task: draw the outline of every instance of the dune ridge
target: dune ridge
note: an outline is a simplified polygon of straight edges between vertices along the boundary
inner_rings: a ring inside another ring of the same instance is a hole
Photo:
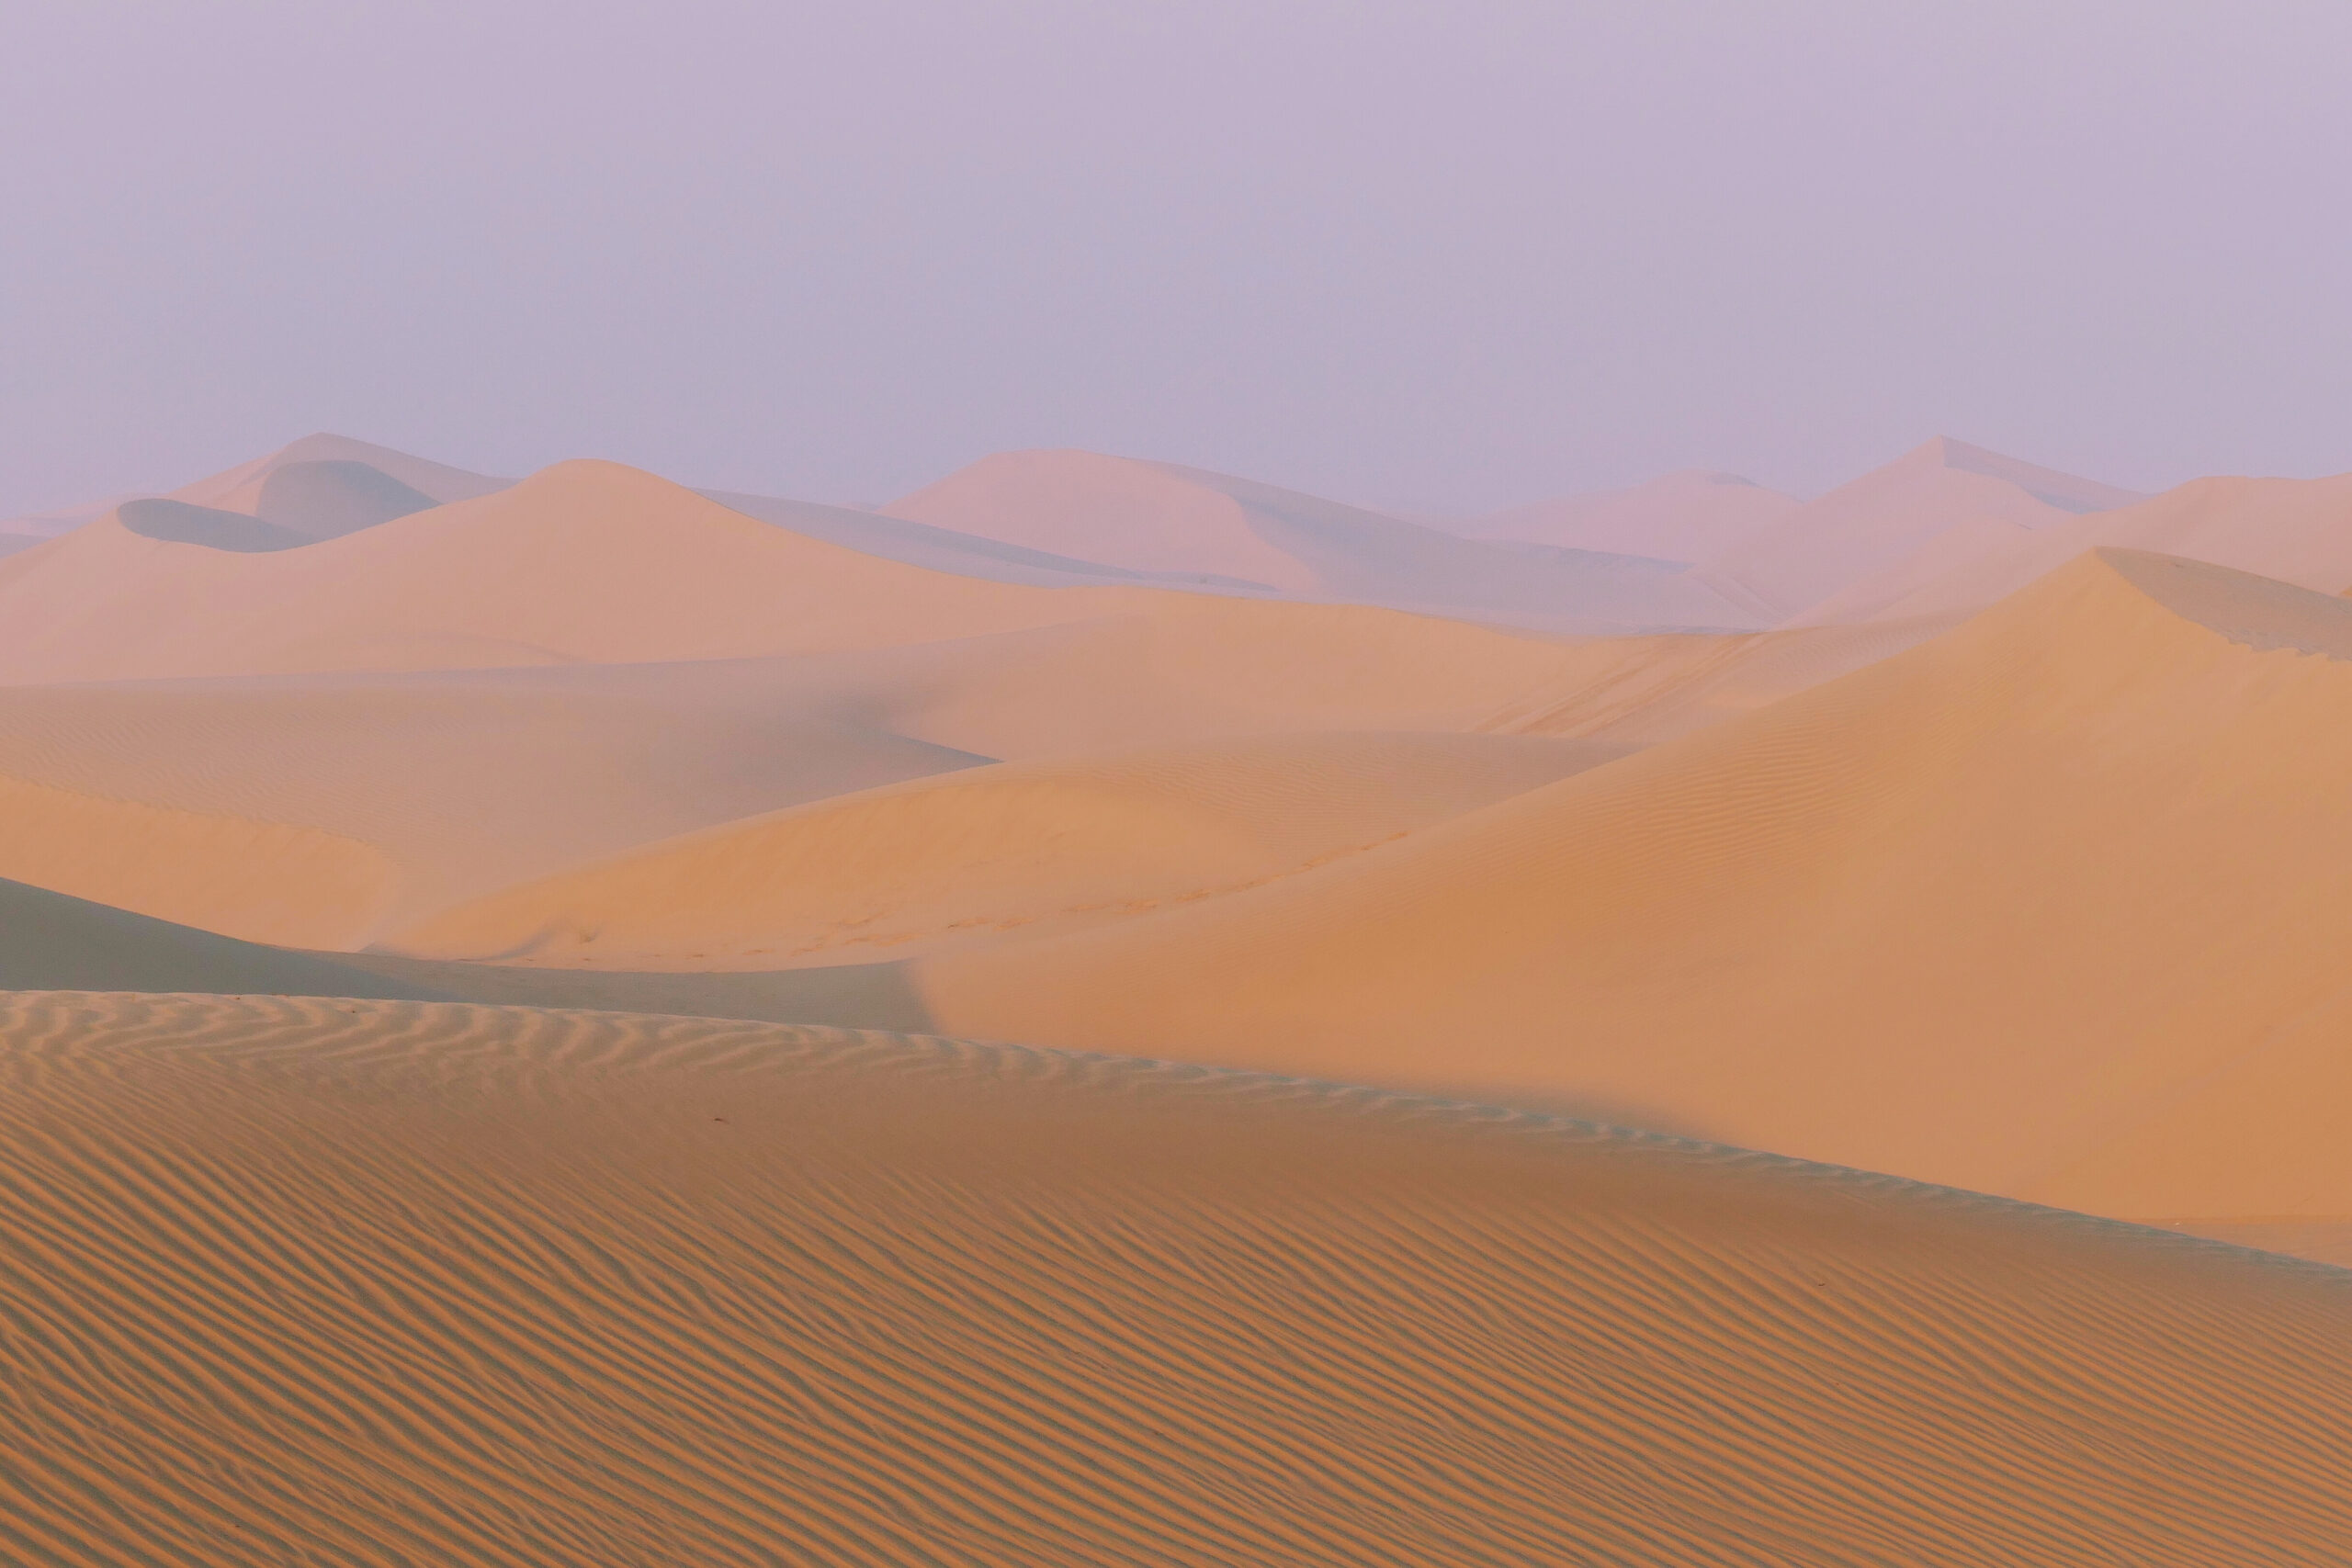
[[[1320,649],[1313,663],[1368,660],[1426,689],[1431,678],[1404,673],[1419,663],[1438,674],[1475,648],[1492,663],[1540,660],[1543,638],[1362,604],[1288,604],[1144,585],[1045,585],[978,579],[866,554],[734,513],[682,487],[615,463],[562,463],[492,495],[434,508],[298,548],[243,554],[143,539],[108,519],[0,562],[0,670],[16,684],[198,676],[703,660],[866,650],[1126,618],[1196,643]]]
[[[933,950],[947,943],[1095,924],[1253,886],[1330,861],[1626,753],[1626,746],[1521,737],[1345,734],[1250,739],[967,769],[726,824],[448,908],[377,945],[417,956],[646,969],[768,967]]]
[[[1951,633],[1775,705],[1273,886],[1099,930],[914,961],[909,975],[942,1032],[1594,1104],[1651,1125],[2107,1213],[2175,1216],[2352,1215],[2352,1162],[2325,1117],[2348,1087],[2339,1052],[2348,832],[2337,796],[2352,767],[2352,604],[2216,568],[2114,550],[2081,559]]]
[[[2332,1563],[2352,1528],[2352,1471],[2335,1434],[2352,1413],[2352,1289],[2336,1271],[1897,1181],[1484,1109],[1250,1075],[935,1041],[666,1019],[410,1004],[48,993],[0,1004],[0,1156],[18,1212],[0,1238],[6,1539],[52,1562],[580,1563],[1639,1561],[1860,1563]]]
[[[1298,596],[1479,615],[1557,630],[1589,633],[1657,626],[1738,626],[1751,624],[1747,612],[1685,573],[1679,561],[1526,543],[1497,543],[1204,469],[1080,451],[1035,451],[992,455],[883,508],[893,515],[1033,549],[1100,559],[1134,570],[1212,575]]]
[[[1767,625],[1781,623],[1903,559],[1956,526],[1997,524],[2030,532],[2048,528],[2081,514],[2144,502],[2145,496],[2009,457],[1947,437],[1937,437],[1896,459],[1793,510],[1699,564],[1698,577],[1719,592],[1755,610]]]

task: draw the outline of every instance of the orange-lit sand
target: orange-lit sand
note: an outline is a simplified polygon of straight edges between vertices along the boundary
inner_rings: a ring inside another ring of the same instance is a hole
[[[389,1003],[34,993],[0,1005],[0,1162],[13,1206],[0,1242],[6,1531],[17,1557],[61,1563],[1428,1562],[2337,1563],[2352,1533],[2352,1285],[2335,1271],[1774,1157],[1600,1135],[1581,1126],[1275,1079],[931,1041],[674,1020]]]
[[[1282,489],[1195,468],[1077,451],[1038,451],[993,455],[885,508],[894,515],[1028,548],[1148,570],[1196,574],[1207,582],[1252,587],[1304,597],[1439,609],[1568,631],[1671,626],[1728,627],[1760,624],[1745,602],[1729,599],[1672,562],[1522,543],[1497,544]]]
[[[2120,552],[2083,558],[1954,632],[1843,679],[1337,864],[1227,898],[1093,932],[919,963],[914,978],[940,1028],[953,1032],[1553,1098],[1625,1121],[2109,1213],[2182,1217],[2352,1216],[2352,1148],[2332,1130],[2349,1077],[2340,955],[2352,939],[2352,829],[2340,785],[2352,773],[2352,604],[2219,569]]]
[[[2352,1275],[2004,1199],[2352,1263],[2352,481],[2205,480],[2150,500],[1944,441],[1808,504],[1692,474],[1521,520],[1524,540],[1477,539],[1200,469],[1077,453],[1004,454],[878,513],[693,490],[614,463],[568,462],[515,482],[317,436],[0,558],[0,1559],[70,1564],[1008,1562],[2343,1563],[2352,1537]]]
[[[962,941],[1075,929],[1214,897],[1335,861],[1625,753],[1622,745],[1512,737],[1340,734],[1237,741],[967,769],[724,825],[462,904],[384,941],[390,950],[427,956],[630,969],[741,969],[898,957]]]

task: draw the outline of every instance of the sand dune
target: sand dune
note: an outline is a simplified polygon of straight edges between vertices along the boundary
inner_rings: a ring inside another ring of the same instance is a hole
[[[2218,564],[2332,593],[2352,587],[2352,474],[2314,480],[2216,478],[2198,479],[2140,503],[2027,532],[1989,527],[1958,529],[1797,617],[1795,624],[1819,625],[1957,616],[1980,609],[2089,548],[2106,546],[2150,550]]]
[[[1718,557],[1798,508],[1797,500],[1732,474],[1691,468],[1675,472],[1628,489],[1566,497],[1509,509],[1452,524],[1453,530],[1472,537],[1528,542],[1559,547],[1695,562]]]
[[[2352,1296],[2338,1272],[1769,1156],[1600,1134],[1577,1124],[1241,1075],[875,1035],[413,1004],[40,994],[0,1010],[0,1153],[17,1213],[0,1239],[8,1534],[20,1551],[59,1562],[1315,1562],[2315,1563],[2338,1562],[2352,1523],[2352,1463],[2335,1436],[2352,1414]]]
[[[1473,644],[1504,664],[1542,663],[1542,646],[1521,637],[1355,606],[1282,604],[1145,587],[1046,587],[977,579],[874,557],[752,520],[652,476],[609,463],[573,462],[484,498],[445,505],[297,549],[254,555],[157,542],[105,520],[0,563],[0,679],[14,683],[347,670],[408,670],[741,657],[882,648],[1128,615],[1217,649],[1312,648],[1318,664],[1367,663],[1373,672],[1433,659],[1448,663]]]
[[[849,795],[712,829],[462,904],[385,940],[389,950],[431,957],[641,969],[741,969],[899,956],[1015,931],[1030,934],[1093,925],[1246,888],[1339,858],[1626,753],[1629,747],[1506,736],[1338,735],[1259,739],[987,767]]]
[[[2004,524],[2029,531],[2047,528],[2082,513],[2120,507],[2146,499],[2137,494],[2014,459],[1940,436],[1892,462],[1793,510],[1724,552],[1701,562],[1698,577],[1772,624],[1795,616],[1873,574],[1887,570],[1959,525]],[[2086,547],[2081,544],[2047,563],[2052,566]]]
[[[875,512],[778,498],[714,491],[696,492],[731,510],[795,532],[865,553],[929,569],[998,581],[1047,586],[1148,583],[1227,592],[1261,592],[1263,585],[1208,574],[1133,569],[1047,552]]]
[[[319,539],[338,536],[430,508],[439,502],[369,464],[345,459],[290,462],[267,472],[254,496],[254,515]]]
[[[435,504],[478,498],[509,487],[516,481],[480,474],[349,437],[322,433],[303,437],[277,451],[172,491],[170,499],[263,516],[264,493],[276,493],[282,502],[298,500],[316,487],[339,491],[354,482],[381,495],[398,497],[380,483],[383,479]],[[275,477],[287,468],[311,469],[289,483]],[[374,479],[355,471],[363,468],[381,478]]]
[[[0,687],[0,875],[258,942],[347,950],[461,898],[714,823],[990,760],[896,733],[884,718],[844,711],[840,687],[783,660],[771,669],[693,664],[422,675],[245,679],[61,687]]]
[[[993,455],[883,509],[894,515],[1017,546],[1138,570],[1236,580],[1302,597],[1475,613],[1555,629],[1594,632],[1647,626],[1735,626],[1754,624],[1746,613],[1683,573],[1679,563],[1544,546],[1485,542],[1270,486],[1183,467],[1071,450]]]
[[[2322,1124],[2348,1085],[2339,1052],[2352,840],[2340,785],[2352,773],[2352,604],[2215,568],[2116,551],[2084,558],[1951,634],[1780,704],[1272,886],[1091,932],[920,962],[910,976],[944,1032],[1562,1099],[1616,1119],[2114,1214],[2204,1218],[2352,1216],[2352,1149]]]
[[[1479,732],[1571,736],[1641,744],[1679,738],[1858,670],[1951,629],[1962,616],[1951,616],[1795,628],[1752,634],[1690,634],[1590,639],[1568,650],[1556,675],[1484,715],[1475,727]]]

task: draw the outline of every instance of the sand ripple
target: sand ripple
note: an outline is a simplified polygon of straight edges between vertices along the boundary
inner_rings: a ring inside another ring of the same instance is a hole
[[[0,1556],[46,1563],[2234,1563],[2342,1562],[2352,1550],[2352,1276],[2230,1248],[1849,1172],[1516,1113],[1205,1068],[772,1025],[441,1004],[19,992],[0,998]]]

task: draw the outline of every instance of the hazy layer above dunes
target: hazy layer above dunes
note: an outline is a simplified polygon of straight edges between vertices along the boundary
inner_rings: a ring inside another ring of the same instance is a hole
[[[768,968],[905,955],[956,943],[1091,926],[1233,892],[1321,864],[1625,754],[1631,748],[1598,742],[1496,736],[1337,735],[1226,741],[973,769],[827,800],[712,829],[458,905],[384,940],[390,950],[435,957],[643,969]]]
[[[1472,537],[1521,541],[1567,548],[1613,552],[1692,562],[1718,557],[1798,508],[1799,501],[1735,475],[1691,468],[1623,490],[1567,497],[1500,511],[1447,525],[1454,531]]]
[[[2080,560],[1953,633],[1770,707],[1275,886],[1092,932],[920,963],[914,978],[944,1031],[1399,1081],[1549,1094],[1726,1140],[2111,1213],[2226,1216],[2352,1214],[2352,1157],[2328,1119],[2345,1091],[2340,969],[2352,828],[2339,799],[2352,757],[2352,604],[2206,566],[2118,552]]]
[[[1160,1065],[749,1025],[409,1004],[45,995],[0,1007],[0,1155],[17,1209],[0,1241],[8,1529],[20,1550],[62,1562],[2335,1562],[2352,1526],[2352,1471],[2335,1435],[2352,1416],[2352,1294],[2334,1271],[1766,1156],[1599,1135],[1576,1124]]]

